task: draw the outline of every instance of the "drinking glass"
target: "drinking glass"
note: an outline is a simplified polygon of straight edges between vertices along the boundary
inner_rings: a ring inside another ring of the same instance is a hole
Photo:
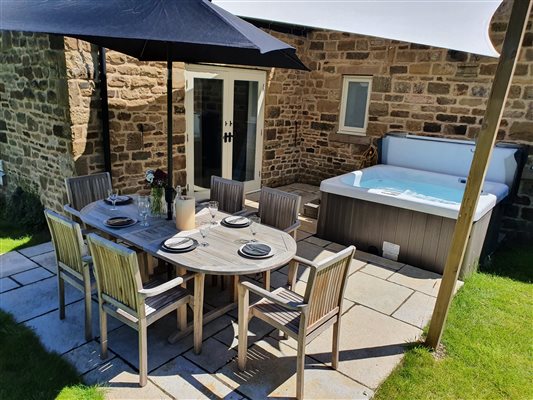
[[[218,210],[219,205],[218,201],[209,201],[208,206],[212,218],[211,223],[212,225],[216,225],[215,217]]]
[[[147,220],[150,210],[150,197],[148,196],[139,196],[138,201],[137,203],[139,216],[141,217],[141,221],[140,225],[144,227],[150,226],[149,225]]]
[[[199,229],[201,235],[204,241],[199,244],[203,247],[205,247],[209,246],[209,242],[208,244],[205,240],[207,238],[211,225],[206,223],[207,224],[202,224]]]
[[[108,192],[108,198],[112,203],[112,207],[111,209],[112,211],[117,210],[116,203],[119,193],[118,195],[118,190],[109,189]]]
[[[249,218],[250,220],[250,225],[249,225],[251,233],[252,233],[252,238],[251,242],[255,242],[259,241],[255,238],[258,231],[258,229],[260,222],[260,218],[256,216],[253,216]]]

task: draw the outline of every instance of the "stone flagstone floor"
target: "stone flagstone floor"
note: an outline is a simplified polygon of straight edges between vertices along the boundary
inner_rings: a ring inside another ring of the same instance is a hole
[[[138,388],[138,373],[137,332],[109,317],[109,356],[107,360],[99,359],[99,333],[96,297],[93,303],[93,332],[96,338],[90,342],[85,342],[83,328],[83,301],[80,293],[66,285],[66,317],[62,322],[58,317],[56,266],[51,242],[41,245],[0,255],[0,308],[13,314],[17,320],[35,330],[45,347],[73,363],[86,382],[104,384],[107,398],[126,399],[200,398],[257,399],[272,397],[293,397],[295,393],[296,342],[291,339],[283,340],[273,328],[254,318],[250,324],[249,361],[246,372],[240,372],[236,365],[237,326],[236,309],[207,324],[204,329],[203,351],[199,356],[193,353],[191,334],[172,346],[166,339],[176,327],[175,315],[169,315],[148,329],[149,383],[143,388]],[[358,251],[352,263],[343,305],[340,363],[337,371],[330,368],[331,329],[314,340],[307,348],[305,398],[370,399],[379,385],[399,363],[408,345],[418,340],[431,315],[441,278],[436,274]],[[313,260],[319,260],[344,247],[315,237],[313,220],[303,220],[302,228],[298,233],[298,255]],[[221,299],[230,296],[217,287],[206,287],[206,309],[216,306]],[[272,286],[277,287],[286,283],[286,267],[272,273]],[[297,290],[302,291],[305,286],[306,274],[300,269]]]

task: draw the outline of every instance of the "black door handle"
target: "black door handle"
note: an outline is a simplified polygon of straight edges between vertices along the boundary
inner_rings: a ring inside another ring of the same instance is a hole
[[[223,136],[224,143],[227,143],[229,140],[230,144],[233,137],[233,133],[227,132],[225,132]]]

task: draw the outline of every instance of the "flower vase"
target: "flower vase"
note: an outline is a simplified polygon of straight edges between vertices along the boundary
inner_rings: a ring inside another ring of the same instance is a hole
[[[164,214],[163,202],[164,188],[160,187],[155,187],[151,189],[151,216],[156,217],[160,217]]]

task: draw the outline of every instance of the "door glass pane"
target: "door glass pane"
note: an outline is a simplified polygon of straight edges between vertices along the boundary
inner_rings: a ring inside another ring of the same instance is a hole
[[[194,180],[195,190],[202,188],[210,188],[210,180],[212,175],[222,176],[222,125],[223,80],[217,79],[209,79],[195,78],[194,81],[194,149]]]
[[[360,128],[364,128],[365,117],[368,92],[368,88],[369,84],[366,82],[349,82],[348,87],[348,92],[346,96],[346,105],[345,126]]]
[[[255,160],[256,149],[258,88],[258,82],[254,81],[242,81],[236,80],[234,84],[233,125],[232,154],[232,179],[240,181],[247,181],[254,180],[256,159]]]

